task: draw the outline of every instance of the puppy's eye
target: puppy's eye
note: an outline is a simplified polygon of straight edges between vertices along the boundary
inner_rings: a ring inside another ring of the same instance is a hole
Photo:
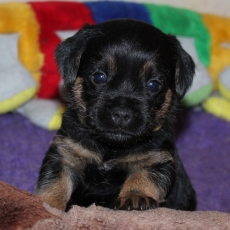
[[[161,90],[162,86],[159,82],[152,80],[153,81],[149,81],[147,86],[149,90],[155,93],[159,92]]]
[[[105,74],[100,72],[97,72],[93,74],[92,79],[96,84],[102,84],[106,82],[107,80],[107,78]]]

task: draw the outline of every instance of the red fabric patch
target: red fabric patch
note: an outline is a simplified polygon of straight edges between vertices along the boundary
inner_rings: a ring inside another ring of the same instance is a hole
[[[40,35],[39,39],[41,51],[45,56],[44,64],[41,70],[42,72],[39,91],[37,96],[40,98],[57,98],[59,95],[58,88],[60,81],[60,77],[54,57],[54,51],[57,45],[62,40],[54,33],[58,30],[78,30],[87,23],[91,24],[95,23],[92,17],[91,13],[89,9],[86,5],[82,3],[62,2],[36,2],[32,3],[31,1],[31,5],[36,15],[38,21],[40,25]]]

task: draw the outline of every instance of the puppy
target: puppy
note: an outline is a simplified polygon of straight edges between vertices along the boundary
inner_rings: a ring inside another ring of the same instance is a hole
[[[77,33],[60,44],[56,51],[56,58],[68,95],[68,105],[63,117],[62,125],[54,139],[43,161],[37,185],[37,193],[43,200],[51,206],[61,210],[66,210],[71,203],[86,207],[94,203],[101,206],[124,210],[143,210],[164,207],[183,210],[194,210],[196,204],[195,193],[177,152],[173,130],[173,122],[177,106],[192,83],[194,72],[194,64],[191,58],[182,48],[175,36],[165,34],[153,26],[140,21],[125,19],[118,19],[91,26],[87,25]]]

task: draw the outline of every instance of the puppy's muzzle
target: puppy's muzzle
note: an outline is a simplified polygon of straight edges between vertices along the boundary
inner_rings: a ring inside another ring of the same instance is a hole
[[[100,140],[106,141],[111,144],[113,143],[118,144],[127,143],[125,144],[131,143],[137,140],[137,135],[138,137],[145,132],[146,122],[147,117],[145,111],[147,111],[143,107],[143,103],[137,98],[131,96],[129,97],[117,96],[119,97],[107,98],[107,100],[102,100],[102,103],[97,106],[96,115],[91,117],[96,118],[96,129],[98,130],[97,134]]]
[[[120,127],[124,128],[131,123],[132,120],[134,115],[132,110],[128,108],[116,107],[115,107],[111,109],[110,114],[112,119],[111,119],[114,123]]]

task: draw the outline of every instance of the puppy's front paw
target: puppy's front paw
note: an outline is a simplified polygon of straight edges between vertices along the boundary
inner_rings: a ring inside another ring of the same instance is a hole
[[[158,207],[157,201],[150,197],[138,195],[132,195],[124,197],[120,197],[115,201],[114,205],[114,209],[125,210],[138,210],[145,211],[143,210],[153,209],[157,207]]]

